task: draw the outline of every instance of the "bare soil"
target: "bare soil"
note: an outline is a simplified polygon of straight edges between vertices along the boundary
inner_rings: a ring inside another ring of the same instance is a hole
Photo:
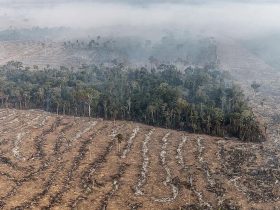
[[[0,65],[4,65],[9,61],[18,61],[22,62],[26,66],[32,67],[35,65],[40,68],[44,68],[48,66],[53,67],[59,68],[61,66],[65,66],[69,68],[73,67],[74,68],[78,68],[83,64],[87,64],[89,61],[88,54],[84,54],[80,52],[78,53],[72,50],[65,49],[62,42],[54,42],[48,41],[44,42],[34,41],[0,41]]]
[[[153,209],[276,209],[280,206],[279,167],[279,154],[266,149],[262,144],[243,143],[234,139],[228,140],[214,137],[152,127],[132,122],[116,121],[106,121],[99,119],[91,119],[56,115],[34,110],[25,111],[6,109],[0,109],[0,205],[2,209]],[[118,149],[117,134],[123,134],[124,140]],[[137,186],[141,193],[136,193]]]

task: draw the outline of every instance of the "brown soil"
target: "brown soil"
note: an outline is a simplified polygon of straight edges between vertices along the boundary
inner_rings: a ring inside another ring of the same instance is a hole
[[[75,52],[64,48],[63,43],[59,42],[54,42],[24,41],[0,41],[0,65],[4,65],[9,61],[20,61],[26,66],[32,67],[36,65],[41,68],[47,67],[49,65],[53,67],[59,68],[61,66],[65,66],[69,68],[73,67],[76,68],[84,64],[88,63],[88,54],[76,53]]]
[[[276,209],[280,206],[279,167],[279,155],[265,149],[262,144],[243,143],[236,140],[226,140],[219,138],[151,127],[137,123],[120,121],[115,122],[98,119],[81,118],[66,116],[59,116],[36,110],[24,111],[5,109],[0,109],[0,203],[1,209],[147,209],[272,209]],[[117,134],[122,134],[124,139],[118,152]],[[137,186],[141,193],[136,193]]]

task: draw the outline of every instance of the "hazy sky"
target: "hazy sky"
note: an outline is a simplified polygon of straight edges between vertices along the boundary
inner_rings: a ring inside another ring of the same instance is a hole
[[[93,1],[87,0],[72,1],[60,0],[0,0],[0,29],[11,27],[31,27],[35,26],[48,27],[54,27],[63,26],[76,28],[93,29],[103,27],[109,28],[119,26],[126,27],[167,29],[172,28],[176,29],[218,34],[222,33],[227,35],[238,36],[249,36],[272,32],[280,31],[280,1],[248,0],[237,1],[231,0],[146,0],[97,0]]]

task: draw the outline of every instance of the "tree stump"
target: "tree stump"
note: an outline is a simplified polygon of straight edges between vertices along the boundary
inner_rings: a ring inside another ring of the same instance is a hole
[[[120,154],[121,146],[121,144],[123,140],[123,135],[119,133],[119,134],[116,135],[117,141],[118,150],[118,154]]]

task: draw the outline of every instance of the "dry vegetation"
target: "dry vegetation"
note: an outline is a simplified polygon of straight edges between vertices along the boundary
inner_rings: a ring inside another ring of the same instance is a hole
[[[280,208],[280,168],[279,139],[280,132],[279,87],[279,83],[274,71],[265,64],[234,44],[220,46],[219,51],[221,66],[237,78],[249,97],[251,105],[261,121],[267,124],[267,131],[268,141],[262,144],[244,143],[234,139],[226,140],[221,138],[199,135],[153,127],[131,122],[119,121],[106,121],[99,119],[93,119],[64,116],[59,116],[36,110],[24,111],[9,109],[0,109],[0,208],[5,209],[138,209],[227,209],[275,210]],[[3,54],[0,64],[10,60],[28,61],[42,66],[47,64],[60,65],[60,63],[52,63],[49,54],[45,60],[43,47],[39,44],[33,43],[35,47],[30,47],[30,43],[24,44],[11,43],[6,45],[1,45]],[[57,62],[60,54],[63,59],[61,63],[68,63],[60,48],[49,46],[59,54],[51,53]],[[255,79],[262,84],[259,92],[254,94],[250,88],[251,84]],[[122,134],[123,140],[118,146],[117,135]],[[247,75],[241,75],[245,71],[250,71],[255,70]]]
[[[226,140],[219,138],[151,127],[137,123],[120,121],[104,121],[100,119],[93,119],[64,116],[59,116],[35,110],[25,111],[2,109],[0,113],[0,186],[0,205],[2,209],[181,209],[245,209],[276,209],[280,206],[279,165],[279,154],[271,148],[264,148],[263,144],[243,143],[234,140]],[[122,134],[123,140],[118,151],[117,134]]]
[[[87,62],[83,56],[79,55],[67,50],[63,47],[63,43],[56,42],[52,42],[26,41],[0,41],[0,65],[6,64],[9,61],[13,60],[22,62],[25,66],[32,66],[45,67],[49,65],[53,67],[67,66],[68,67],[78,67],[83,64]]]
[[[279,149],[280,131],[280,105],[280,71],[272,67],[232,40],[227,39],[220,42],[218,46],[218,56],[220,63],[220,67],[230,72],[230,73],[236,80],[242,88],[249,102],[250,107],[252,107],[254,113],[258,118],[258,119],[267,130],[267,136],[268,142],[263,146],[270,148]],[[254,92],[250,85],[256,81],[261,85],[257,92]]]

